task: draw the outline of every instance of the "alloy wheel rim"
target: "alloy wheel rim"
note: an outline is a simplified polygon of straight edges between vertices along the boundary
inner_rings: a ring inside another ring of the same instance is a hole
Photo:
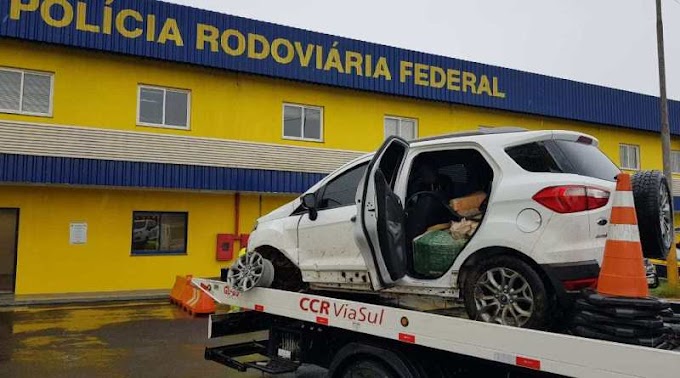
[[[251,289],[258,284],[264,272],[264,259],[258,252],[250,252],[238,258],[229,270],[227,276],[227,282],[229,286],[243,292]]]
[[[659,218],[660,225],[663,244],[664,248],[667,250],[670,248],[672,243],[671,238],[672,238],[671,233],[671,210],[670,197],[666,186],[662,185],[660,189],[660,220]]]
[[[534,311],[534,295],[528,282],[521,274],[509,268],[497,267],[488,270],[479,277],[475,285],[474,293],[478,319],[491,323],[521,327],[530,319]]]

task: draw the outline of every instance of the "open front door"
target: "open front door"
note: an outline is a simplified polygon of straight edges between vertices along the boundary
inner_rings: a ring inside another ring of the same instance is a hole
[[[397,281],[405,276],[407,271],[407,252],[405,234],[404,209],[400,199],[393,191],[396,180],[409,146],[405,140],[397,137],[390,137],[384,143],[368,166],[362,184],[358,186],[357,200],[358,208],[357,241],[368,267],[374,289],[379,289],[391,286]]]

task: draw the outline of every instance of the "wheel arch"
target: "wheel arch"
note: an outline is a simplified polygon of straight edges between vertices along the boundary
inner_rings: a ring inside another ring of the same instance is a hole
[[[499,246],[491,246],[480,249],[469,255],[461,265],[457,280],[458,287],[462,292],[464,283],[467,275],[471,273],[477,261],[484,258],[488,258],[492,256],[501,255],[511,256],[520,260],[527,264],[538,274],[549,292],[553,295],[555,294],[556,290],[555,284],[546,271],[533,259],[529,256],[514,249],[509,247]]]
[[[256,252],[260,253],[262,256],[271,260],[273,258],[277,256],[281,256],[287,259],[292,262],[294,262],[288,256],[281,251],[281,249],[269,244],[265,244],[257,246],[253,250]]]
[[[302,289],[306,286],[303,281],[301,272],[296,263],[285,253],[280,249],[270,245],[266,244],[255,247],[254,251],[260,254],[266,259],[270,261],[274,267],[274,281],[271,287],[293,291],[297,291]]]

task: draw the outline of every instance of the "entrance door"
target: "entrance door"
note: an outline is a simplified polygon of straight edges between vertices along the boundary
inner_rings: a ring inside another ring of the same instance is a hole
[[[0,292],[13,292],[15,284],[18,233],[19,209],[14,209],[0,208]]]

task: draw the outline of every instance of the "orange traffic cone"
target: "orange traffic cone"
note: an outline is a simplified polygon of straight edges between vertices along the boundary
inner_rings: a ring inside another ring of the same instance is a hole
[[[644,266],[642,250],[638,228],[630,175],[626,173],[622,173],[617,176],[617,184],[613,199],[613,205],[610,219],[610,223],[597,289],[600,294],[613,296],[630,297],[647,297],[649,293]]]

